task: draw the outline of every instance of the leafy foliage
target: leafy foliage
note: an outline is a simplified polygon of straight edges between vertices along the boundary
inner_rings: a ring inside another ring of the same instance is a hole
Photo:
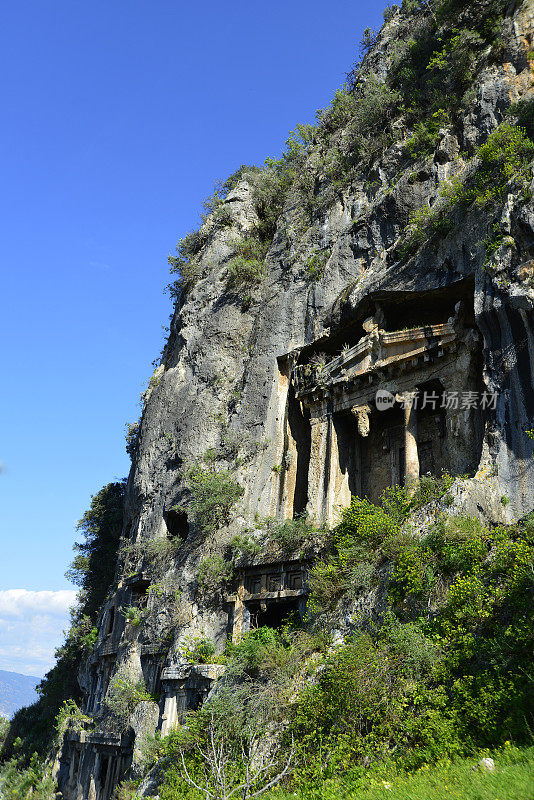
[[[449,113],[443,109],[438,109],[426,118],[417,122],[414,127],[414,132],[410,138],[406,141],[406,147],[410,154],[416,159],[429,154],[433,151],[436,145],[441,128],[447,127],[450,121]]]
[[[400,533],[391,514],[360,500],[346,514],[336,534],[338,556],[318,564],[311,587],[316,604],[324,599],[316,587],[337,586],[338,596],[350,586],[350,574],[343,557],[353,564],[362,557],[375,565],[386,557],[392,560],[388,589],[389,610],[378,625],[358,634],[329,657],[317,686],[308,688],[297,704],[294,725],[306,764],[320,764],[321,779],[338,773],[352,763],[375,757],[387,759],[393,750],[395,761],[409,767],[478,747],[501,745],[507,740],[528,742],[534,718],[534,677],[523,656],[532,650],[534,543],[534,525],[528,517],[521,525],[489,530],[474,518],[442,516],[422,541]],[[323,746],[327,741],[329,755],[325,765]],[[344,581],[338,577],[344,569]]]
[[[125,483],[122,481],[108,484],[92,497],[90,508],[85,512],[76,529],[82,533],[84,542],[74,544],[75,557],[66,575],[69,580],[82,588],[84,613],[91,617],[95,615],[106,595],[114,576],[115,561],[123,523],[123,504]]]
[[[218,470],[215,465],[204,461],[196,464],[189,469],[187,479],[191,495],[190,505],[194,522],[198,531],[206,535],[214,533],[218,529],[229,522],[232,508],[244,493],[244,489],[235,481],[231,472],[223,469]]]
[[[126,423],[125,428],[125,433],[126,451],[132,460],[133,459],[137,445],[138,438],[140,425],[138,420],[132,423]]]
[[[236,254],[228,264],[228,288],[250,291],[264,278],[265,268],[263,261],[268,246],[256,236],[249,236],[236,241],[234,245]]]
[[[133,605],[121,609],[127,623],[132,625],[134,627],[139,627],[143,620],[146,615],[146,609],[139,608],[138,606]]]
[[[176,246],[176,255],[168,255],[168,262],[171,275],[178,275],[174,282],[168,285],[168,289],[173,299],[180,299],[184,293],[191,289],[201,276],[200,271],[200,267],[197,257],[207,240],[206,233],[201,229],[188,233],[186,236],[179,240]]]
[[[518,126],[525,130],[526,134],[531,141],[534,141],[534,99],[525,99],[511,105],[508,111],[509,115],[515,117]]]
[[[230,580],[233,573],[232,563],[225,560],[222,556],[215,554],[202,559],[198,566],[197,580],[198,590],[204,599],[208,599],[221,589],[222,584]]]
[[[120,731],[125,730],[130,716],[134,709],[141,702],[154,700],[147,691],[143,679],[132,680],[127,671],[124,667],[120,667],[115,676],[112,680],[106,694],[104,701],[104,705],[111,715],[111,721],[116,730]]]
[[[382,496],[380,507],[366,500],[353,496],[350,507],[342,511],[342,521],[330,535],[328,553],[312,565],[309,576],[311,595],[308,604],[308,612],[311,618],[324,614],[333,607],[341,595],[348,590],[369,589],[377,579],[377,570],[384,557],[398,556],[405,543],[413,544],[413,540],[407,533],[401,533],[401,526],[414,510],[434,500],[440,499],[449,489],[453,481],[452,477],[446,474],[439,478],[423,477],[414,495],[410,495],[406,489],[397,486],[386,489]],[[408,558],[409,547],[402,557]]]
[[[321,279],[328,260],[330,256],[330,251],[323,250],[311,254],[306,261],[305,266],[306,272],[308,277],[312,282],[316,282]]]
[[[77,677],[79,665],[95,644],[97,633],[95,625],[97,613],[113,579],[123,519],[123,501],[125,485],[123,481],[108,484],[92,497],[90,506],[77,525],[77,529],[83,533],[84,542],[73,545],[76,555],[66,576],[80,587],[77,604],[71,611],[70,626],[64,642],[55,652],[56,663],[37,687],[39,698],[36,703],[20,710],[14,715],[1,755],[3,759],[13,757],[15,740],[20,740],[17,758],[19,763],[28,763],[31,755],[35,752],[39,758],[43,758],[53,740],[57,717],[66,699],[78,704],[81,700]]]
[[[3,767],[1,776],[2,784],[2,797],[6,800],[27,800],[31,798],[37,800],[53,800],[56,796],[56,788],[49,769],[35,752],[27,765],[22,757],[13,756]]]
[[[199,636],[186,640],[181,649],[181,654],[190,664],[203,664],[210,663],[211,659],[215,655],[216,649],[212,641],[203,636]]]
[[[499,201],[511,187],[526,192],[528,184],[529,166],[534,156],[534,144],[527,136],[523,129],[510,123],[503,123],[489,136],[487,140],[477,151],[478,166],[473,175],[463,182],[458,176],[442,188],[440,200],[433,208],[425,207],[414,213],[406,230],[404,241],[399,247],[400,254],[404,257],[411,254],[425,240],[437,234],[444,235],[450,231],[453,226],[452,215],[458,211],[470,207],[486,207]]]
[[[74,732],[80,732],[86,729],[88,725],[92,722],[92,719],[84,714],[73,699],[69,698],[63,702],[59,712],[56,717],[55,723],[56,727],[56,736],[55,743],[59,746],[67,729]]]
[[[317,541],[318,537],[324,536],[325,532],[324,528],[318,526],[310,519],[303,514],[293,519],[287,519],[282,523],[270,518],[261,521],[260,525],[268,542],[274,543],[285,552],[294,552],[299,549],[308,546]]]

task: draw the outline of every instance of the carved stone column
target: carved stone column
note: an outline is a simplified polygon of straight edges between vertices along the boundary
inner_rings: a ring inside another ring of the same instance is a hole
[[[242,636],[244,625],[245,606],[243,598],[244,594],[244,586],[242,581],[240,581],[235,597],[234,611],[233,616],[232,641],[234,643],[238,643]]]
[[[369,404],[358,406],[352,406],[351,411],[352,415],[355,417],[359,436],[364,437],[368,437],[370,430],[370,418],[371,409]]]
[[[308,477],[308,498],[307,513],[309,517],[319,524],[323,521],[325,510],[325,497],[330,470],[328,454],[328,433],[331,422],[328,417],[311,418],[311,444]]]
[[[176,695],[172,693],[166,696],[165,699],[164,711],[162,719],[162,736],[167,736],[175,725],[177,713],[176,712]]]
[[[419,482],[419,462],[417,444],[417,413],[415,399],[415,393],[411,393],[404,396],[404,431],[405,453],[405,486],[410,494],[414,494]]]
[[[94,765],[90,775],[90,781],[88,793],[88,800],[97,800],[97,794],[95,777],[98,773],[100,766],[100,754],[96,753],[94,761]]]

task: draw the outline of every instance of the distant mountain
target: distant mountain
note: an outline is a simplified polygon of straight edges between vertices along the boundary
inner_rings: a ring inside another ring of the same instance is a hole
[[[15,711],[22,707],[33,703],[38,697],[35,688],[41,679],[34,676],[29,676],[13,672],[0,670],[0,716],[11,717]]]

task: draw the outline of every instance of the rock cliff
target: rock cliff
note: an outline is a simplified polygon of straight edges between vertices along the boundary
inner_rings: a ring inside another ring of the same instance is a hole
[[[369,41],[361,63],[314,128],[304,127],[290,139],[284,158],[261,169],[243,167],[218,198],[199,231],[181,245],[175,309],[162,359],[147,389],[127,487],[123,539],[114,586],[100,614],[98,641],[80,673],[86,712],[98,722],[94,731],[69,731],[63,745],[58,783],[65,797],[106,799],[126,770],[138,771],[138,743],[144,731],[168,731],[211,692],[224,666],[193,663],[198,642],[209,642],[217,653],[251,624],[277,624],[286,613],[305,611],[307,568],[321,544],[320,526],[333,527],[354,494],[375,499],[388,486],[446,472],[454,478],[444,513],[468,513],[490,523],[513,522],[534,508],[534,189],[531,142],[521,131],[533,124],[534,4],[479,2],[443,4],[437,17],[429,6],[390,10],[381,32]],[[284,546],[269,540],[268,527],[306,514],[320,532],[305,554],[300,544]],[[136,692],[114,706],[107,701],[118,677]],[[436,509],[421,510],[415,524],[422,530]],[[340,606],[339,628],[346,626],[355,610]],[[359,607],[379,602],[380,590],[360,598]],[[248,542],[248,554],[236,555],[236,539]],[[160,701],[146,699],[141,684]]]

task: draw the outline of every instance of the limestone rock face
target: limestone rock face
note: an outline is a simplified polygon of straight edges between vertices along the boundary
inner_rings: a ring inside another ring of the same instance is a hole
[[[158,724],[159,714],[158,704],[151,701],[141,701],[136,706],[130,718],[129,722],[134,734],[134,745],[131,772],[133,779],[142,776],[143,762],[143,746],[146,746],[147,737],[154,736]]]
[[[249,292],[228,288],[228,265],[235,252],[235,239],[254,229],[258,219],[253,176],[244,174],[225,200],[229,224],[221,228],[210,216],[203,226],[203,246],[196,256],[199,278],[177,304],[164,354],[147,390],[127,492],[124,546],[117,572],[117,585],[101,613],[98,643],[79,677],[86,694],[86,710],[98,716],[107,687],[123,661],[135,659],[136,675],[160,703],[141,702],[135,713],[132,742],[84,744],[84,784],[71,778],[82,743],[73,743],[70,783],[62,788],[66,798],[107,800],[106,793],[137,757],[141,732],[164,727],[207,698],[223,671],[198,663],[201,643],[220,653],[238,627],[271,619],[272,608],[299,609],[305,601],[305,568],[293,553],[242,568],[235,586],[225,585],[220,565],[229,561],[231,539],[248,531],[257,537],[257,520],[268,517],[283,520],[306,512],[331,526],[352,494],[372,494],[406,476],[407,458],[422,474],[446,468],[458,475],[446,513],[469,513],[494,523],[514,521],[534,508],[534,414],[534,183],[530,169],[528,192],[511,190],[494,221],[483,206],[458,212],[448,233],[424,237],[409,257],[400,257],[398,245],[415,210],[438,203],[445,183],[458,175],[463,181],[475,170],[474,152],[503,121],[510,103],[532,95],[532,63],[527,57],[534,35],[533,3],[525,2],[504,22],[501,61],[478,65],[471,101],[454,129],[441,129],[433,155],[410,160],[405,149],[407,130],[345,187],[332,190],[328,204],[316,207],[306,222],[298,189],[290,190],[265,259],[265,278]],[[243,490],[214,531],[199,527],[190,470],[200,463],[228,473]],[[398,399],[413,391],[486,395],[495,399],[481,407],[429,408],[410,421],[410,453]],[[391,42],[407,32],[407,20],[395,13],[362,64],[359,81],[384,77],[391,65]],[[340,630],[356,615],[385,603],[380,586],[340,611]],[[325,181],[324,169],[312,148],[302,171],[320,187]],[[486,242],[490,225],[497,222],[503,238],[488,260]],[[120,608],[138,604],[141,621],[127,624]],[[312,276],[308,267],[316,253],[326,254],[323,268]],[[394,405],[381,412],[375,398],[381,388]],[[434,511],[423,511],[416,525],[423,531]],[[208,583],[207,565],[218,574]],[[110,761],[114,746],[120,762]]]

